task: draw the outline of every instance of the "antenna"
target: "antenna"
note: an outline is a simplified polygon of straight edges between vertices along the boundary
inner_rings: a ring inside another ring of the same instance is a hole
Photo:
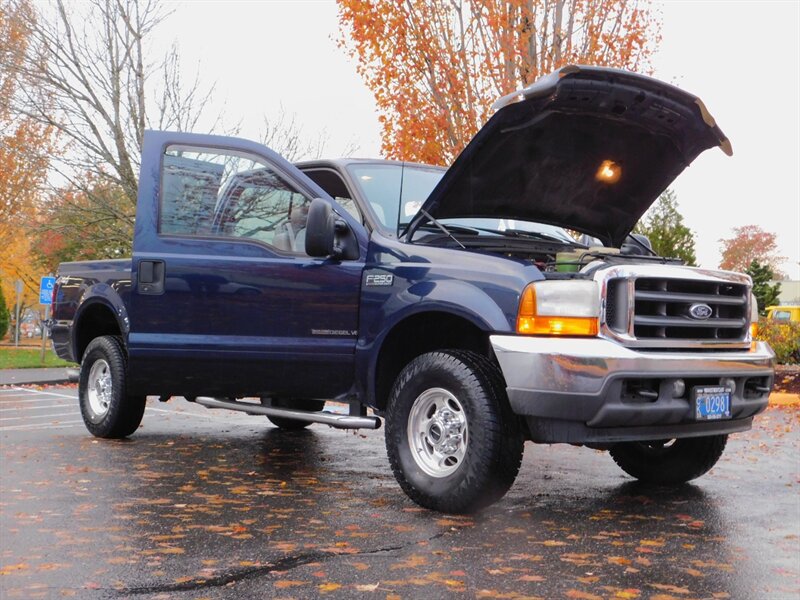
[[[404,178],[404,174],[405,160],[401,164],[401,178],[399,191],[398,206],[397,213],[396,230],[396,234],[399,239],[400,236],[400,220],[402,205],[402,197]]]

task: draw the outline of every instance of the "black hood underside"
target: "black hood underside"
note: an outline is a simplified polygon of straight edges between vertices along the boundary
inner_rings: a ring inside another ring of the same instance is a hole
[[[730,143],[697,98],[677,88],[650,78],[612,69],[569,66],[498,102],[502,106],[461,153],[422,208],[435,218],[474,217],[500,217],[548,223],[587,233],[610,245],[619,247],[643,214],[679,174],[703,151],[717,145],[730,154]],[[605,163],[618,170],[617,176],[603,179],[597,175]],[[426,218],[420,212],[411,223],[410,232]]]

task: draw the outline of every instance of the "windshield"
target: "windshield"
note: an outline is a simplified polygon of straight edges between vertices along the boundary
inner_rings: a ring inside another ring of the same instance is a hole
[[[389,230],[396,232],[398,223],[398,209],[401,205],[403,209],[399,214],[400,222],[407,222],[413,217],[438,183],[445,171],[437,167],[424,168],[417,166],[403,166],[399,164],[353,164],[348,166],[351,175],[361,190],[363,196],[369,203],[378,220]],[[400,194],[402,186],[402,199]]]
[[[382,225],[392,232],[397,232],[399,224],[406,225],[418,211],[444,174],[446,169],[434,167],[421,167],[417,165],[385,164],[356,164],[347,167],[376,216]],[[474,229],[477,234],[490,234],[495,231],[501,235],[517,234],[522,237],[526,233],[539,234],[543,237],[572,244],[574,240],[563,228],[551,225],[506,218],[472,217],[459,217],[438,220],[446,226],[460,226]]]

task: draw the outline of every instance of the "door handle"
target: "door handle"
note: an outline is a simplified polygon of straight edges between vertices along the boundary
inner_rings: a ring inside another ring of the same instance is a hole
[[[138,273],[137,277],[138,285],[138,293],[148,295],[158,295],[164,293],[165,263],[162,261],[143,260],[138,263]]]

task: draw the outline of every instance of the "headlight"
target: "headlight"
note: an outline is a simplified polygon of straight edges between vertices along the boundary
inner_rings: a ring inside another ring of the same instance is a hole
[[[758,305],[756,297],[751,293],[750,298],[750,332],[751,340],[755,339],[758,331],[758,326],[759,316]]]
[[[594,281],[574,280],[537,281],[528,285],[523,292],[520,303],[517,320],[517,332],[521,334],[536,335],[595,336],[598,332],[598,321],[600,309],[598,287]]]

